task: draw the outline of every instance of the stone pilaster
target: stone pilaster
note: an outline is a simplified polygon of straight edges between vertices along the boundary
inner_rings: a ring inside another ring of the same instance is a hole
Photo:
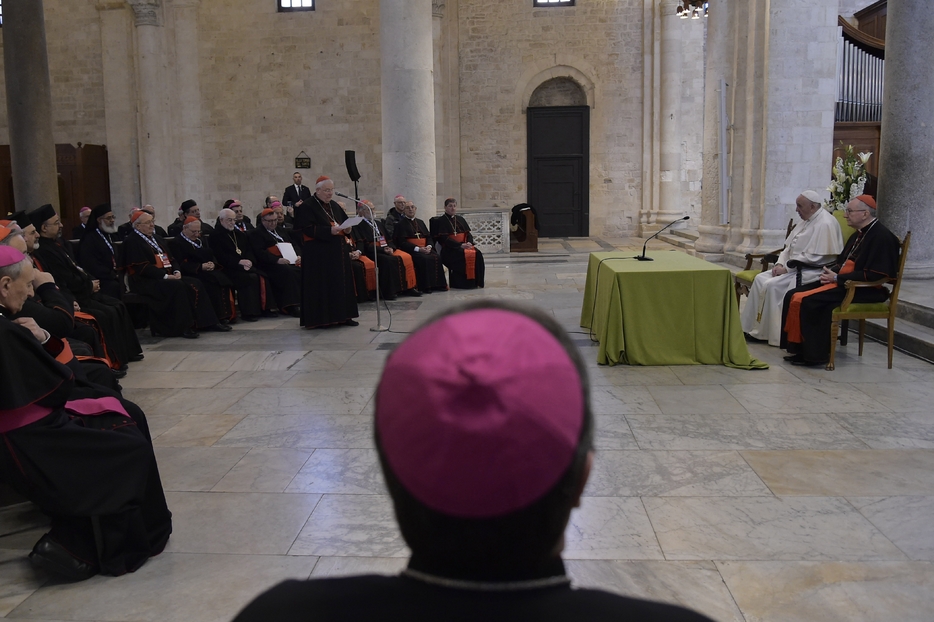
[[[908,231],[913,232],[905,272],[906,279],[934,279],[934,208],[931,203],[934,196],[934,82],[930,78],[930,69],[934,63],[934,39],[930,36],[934,25],[934,14],[928,0],[901,0],[889,4],[886,29],[885,88],[884,92],[878,201],[880,220],[901,238]]]
[[[178,157],[174,159],[177,194],[176,199],[193,198],[202,203],[201,211],[206,220],[214,217],[219,209],[218,205],[203,203],[206,181],[203,150],[204,137],[203,133],[199,51],[199,10],[200,0],[172,0],[172,23],[174,27],[175,85],[173,89],[172,109],[177,112],[177,124],[173,135],[175,148]]]
[[[51,89],[43,5],[42,0],[7,0],[3,5],[3,55],[14,196],[16,209],[33,210],[49,202],[59,211],[59,202],[55,146],[52,129],[52,112]]]
[[[432,20],[431,0],[410,0],[406,2],[395,0],[380,0],[381,81],[383,205],[391,205],[392,196],[400,193],[415,202],[423,216],[433,216],[437,208],[435,140]]]
[[[168,95],[166,85],[166,56],[165,51],[163,7],[160,0],[128,0],[133,11],[136,30],[139,107],[139,141],[141,201],[153,205],[157,211],[157,220],[163,222],[171,215],[174,220],[174,194],[171,189],[168,153]]]
[[[681,203],[682,161],[681,112],[682,77],[682,61],[683,51],[681,41],[684,21],[676,14],[677,0],[663,0],[659,6],[661,17],[660,61],[660,113],[659,122],[660,144],[659,179],[659,207],[656,217],[656,225],[665,226],[684,215],[684,209]]]
[[[98,2],[100,20],[104,99],[104,109],[108,154],[111,203],[120,221],[128,212],[130,207],[140,205],[141,201],[139,169],[139,150],[137,129],[137,95],[133,54],[132,24],[134,16],[125,1]]]

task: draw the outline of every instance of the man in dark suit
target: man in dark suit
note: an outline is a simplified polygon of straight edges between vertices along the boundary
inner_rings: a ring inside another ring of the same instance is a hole
[[[311,192],[306,186],[302,185],[302,177],[301,173],[296,171],[293,175],[293,185],[289,186],[283,191],[282,202],[285,206],[297,207],[301,206],[303,202],[311,198]]]

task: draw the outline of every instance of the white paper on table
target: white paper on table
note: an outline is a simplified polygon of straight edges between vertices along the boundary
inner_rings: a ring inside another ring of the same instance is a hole
[[[338,227],[343,230],[348,230],[352,227],[360,223],[364,220],[363,218],[358,216],[354,216],[347,219]]]
[[[287,259],[290,264],[296,264],[297,260],[297,256],[295,252],[294,247],[289,243],[277,243],[276,245],[280,252],[283,258]]]

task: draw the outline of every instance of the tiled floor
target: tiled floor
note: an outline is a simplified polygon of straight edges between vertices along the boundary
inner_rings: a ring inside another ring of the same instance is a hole
[[[753,355],[773,365],[766,371],[743,371],[722,367],[598,368],[595,349],[578,325],[588,252],[612,247],[604,240],[543,240],[541,254],[488,258],[486,290],[440,294],[390,303],[392,330],[406,331],[454,301],[487,296],[528,301],[552,313],[573,335],[590,366],[597,425],[597,459],[582,505],[568,526],[565,556],[575,583],[689,605],[720,621],[823,620],[934,620],[934,365],[896,353],[894,370],[886,370],[884,348],[871,342],[860,360],[854,345],[839,349],[836,372],[792,367],[781,360],[782,352],[764,345],[751,345]],[[370,332],[376,321],[374,305],[365,305],[360,327],[300,332],[293,318],[238,325],[230,334],[207,334],[195,343],[180,339],[152,342],[123,383],[126,395],[148,412],[175,529],[166,552],[132,575],[63,585],[33,571],[24,557],[42,531],[42,517],[22,506],[1,513],[0,544],[0,618],[52,621],[228,620],[255,594],[283,578],[399,570],[408,552],[394,523],[372,443],[372,396],[384,358],[404,334]],[[642,241],[612,241],[636,249]]]

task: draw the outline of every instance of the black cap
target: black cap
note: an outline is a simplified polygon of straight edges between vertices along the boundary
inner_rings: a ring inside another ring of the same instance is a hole
[[[48,220],[56,216],[56,212],[51,204],[45,204],[28,214],[30,222],[35,226],[37,230]]]
[[[193,199],[188,199],[181,204],[180,209],[186,213],[187,213],[190,208],[198,206],[197,204]]]

